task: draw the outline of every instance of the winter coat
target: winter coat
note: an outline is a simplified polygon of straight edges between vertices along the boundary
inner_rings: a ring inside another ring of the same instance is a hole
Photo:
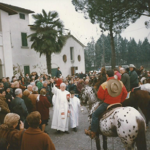
[[[106,82],[107,78],[105,73],[101,75],[100,81],[100,85],[105,82]]]
[[[116,75],[118,80],[121,80],[121,75],[118,71],[114,74]]]
[[[37,110],[36,106],[37,100],[37,96],[38,98],[39,94],[31,94],[28,96],[32,103],[33,107],[32,111],[36,111]]]
[[[0,95],[0,123],[2,124],[4,120],[4,118],[8,112],[9,114],[10,112],[8,105],[6,101],[6,98],[4,96]]]
[[[125,87],[121,81],[119,81],[121,84],[122,88],[122,92],[117,97],[113,97],[109,95],[107,88],[107,86],[108,80],[114,79],[114,77],[110,77],[110,78],[100,86],[98,91],[97,94],[98,98],[102,100],[106,103],[109,104],[120,103],[124,101],[127,96],[127,91]]]
[[[121,80],[126,88],[126,89],[129,93],[130,89],[130,78],[128,74],[127,73],[123,73],[121,77]]]
[[[37,85],[39,91],[40,93],[40,91],[43,86],[43,84],[39,81],[38,80]]]
[[[51,106],[49,101],[48,100],[46,96],[44,96],[40,95],[39,100],[37,102],[37,111],[39,111],[41,115],[41,120],[48,120],[49,116],[49,107]]]
[[[132,88],[137,87],[139,83],[138,78],[138,76],[135,70],[134,70],[129,73],[130,79],[130,90],[132,90]]]
[[[27,96],[23,96],[22,98],[24,101],[26,106],[29,113],[31,113],[33,108],[33,105],[31,101]]]
[[[14,97],[16,98],[12,101],[11,105],[12,109],[12,113],[13,112],[19,115],[20,115],[20,119],[24,122],[26,118],[27,114],[28,116],[28,111],[26,106],[24,100],[18,97]]]
[[[68,88],[69,92],[72,91],[76,92],[76,85],[74,84],[68,84]]]
[[[5,96],[7,104],[8,104],[10,111],[11,109],[11,104],[13,95],[10,93],[6,92],[6,96]],[[10,101],[9,102],[9,100],[10,100]]]
[[[41,87],[44,88],[46,91],[46,96],[49,102],[51,103],[52,102],[52,98],[53,94],[52,95],[51,89],[48,85],[47,87]]]
[[[21,150],[55,150],[55,147],[48,134],[47,134],[43,132],[38,128],[30,128],[30,127],[24,132],[22,140]]]
[[[4,84],[4,88],[5,90],[10,87],[8,82],[1,82]]]
[[[62,74],[63,73],[59,70],[57,70],[56,73],[56,77],[59,78]]]
[[[0,125],[0,138],[3,138],[7,140],[10,146],[9,145],[9,150],[20,150],[20,143],[21,135],[23,131],[24,130],[18,130],[11,127],[7,127],[9,126],[5,124],[1,124],[3,125]]]

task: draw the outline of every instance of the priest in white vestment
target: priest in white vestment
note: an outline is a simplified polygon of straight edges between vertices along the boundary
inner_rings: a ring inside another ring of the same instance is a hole
[[[61,83],[60,85],[60,89],[59,89],[53,85],[52,90],[53,94],[54,92],[53,103],[53,115],[51,128],[54,129],[55,129],[59,132],[62,131],[68,133],[69,133],[68,130],[68,126],[69,116],[68,118],[69,103],[68,101],[70,97],[70,93],[69,92],[64,89],[66,89],[66,85],[65,83]],[[53,83],[53,80],[50,81]]]
[[[81,106],[80,103],[79,97],[78,99],[75,95],[75,92],[74,91],[70,91],[71,95],[70,102],[70,119],[71,127],[73,130],[73,131],[77,132],[77,126],[79,125],[78,121],[79,115],[79,107]]]

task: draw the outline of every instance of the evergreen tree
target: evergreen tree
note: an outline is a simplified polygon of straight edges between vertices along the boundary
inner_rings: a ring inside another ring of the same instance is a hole
[[[138,62],[137,57],[138,59],[137,55],[138,57],[137,45],[136,41],[132,38],[132,40],[131,38],[128,44],[128,48],[127,46],[128,50],[128,54],[127,57],[128,59],[127,60],[128,64],[133,64]]]
[[[102,67],[106,65],[109,65],[111,61],[111,48],[110,41],[110,37],[109,35],[105,36],[103,33],[97,41],[95,45],[96,59],[96,66],[98,67]]]
[[[144,62],[148,62],[150,59],[150,44],[147,38],[146,37],[141,46],[141,48],[143,52],[143,54]]]
[[[75,9],[80,11],[84,12],[85,16],[85,18],[90,18],[92,23],[98,23],[100,27],[103,31],[109,31],[110,38],[111,44],[111,62],[112,68],[114,68],[116,63],[115,60],[115,50],[114,37],[114,33],[119,33],[128,26],[129,26],[129,21],[135,22],[138,17],[139,19],[140,15],[141,14],[135,14],[134,12],[133,5],[137,4],[134,1],[134,3],[130,0],[88,0],[72,0],[72,2],[75,7]]]
[[[87,45],[85,49],[85,63],[86,71],[89,71],[97,69],[96,66],[96,61],[95,46],[95,42],[93,37],[92,36],[91,40]]]

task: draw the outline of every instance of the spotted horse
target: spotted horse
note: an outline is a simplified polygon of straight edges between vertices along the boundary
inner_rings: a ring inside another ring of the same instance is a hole
[[[135,150],[137,147],[137,150],[147,150],[146,139],[145,135],[146,125],[144,119],[141,115],[135,108],[131,107],[118,107],[108,115],[101,118],[99,122],[99,130],[96,134],[96,138],[95,138],[97,150],[101,150],[99,134],[103,136],[103,149],[106,150],[107,150],[107,137],[119,137],[124,145],[125,149],[128,150]],[[88,110],[89,116],[90,118],[92,114],[98,106],[98,101],[100,105],[100,103],[97,97],[96,96],[94,100],[92,95],[91,97],[90,95],[93,88],[89,86],[87,86],[82,90],[81,97],[81,103],[87,104],[88,106]]]

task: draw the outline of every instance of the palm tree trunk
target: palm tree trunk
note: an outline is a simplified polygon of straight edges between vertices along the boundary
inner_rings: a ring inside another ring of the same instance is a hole
[[[46,53],[46,57],[47,69],[48,74],[51,74],[51,52],[50,54]]]

